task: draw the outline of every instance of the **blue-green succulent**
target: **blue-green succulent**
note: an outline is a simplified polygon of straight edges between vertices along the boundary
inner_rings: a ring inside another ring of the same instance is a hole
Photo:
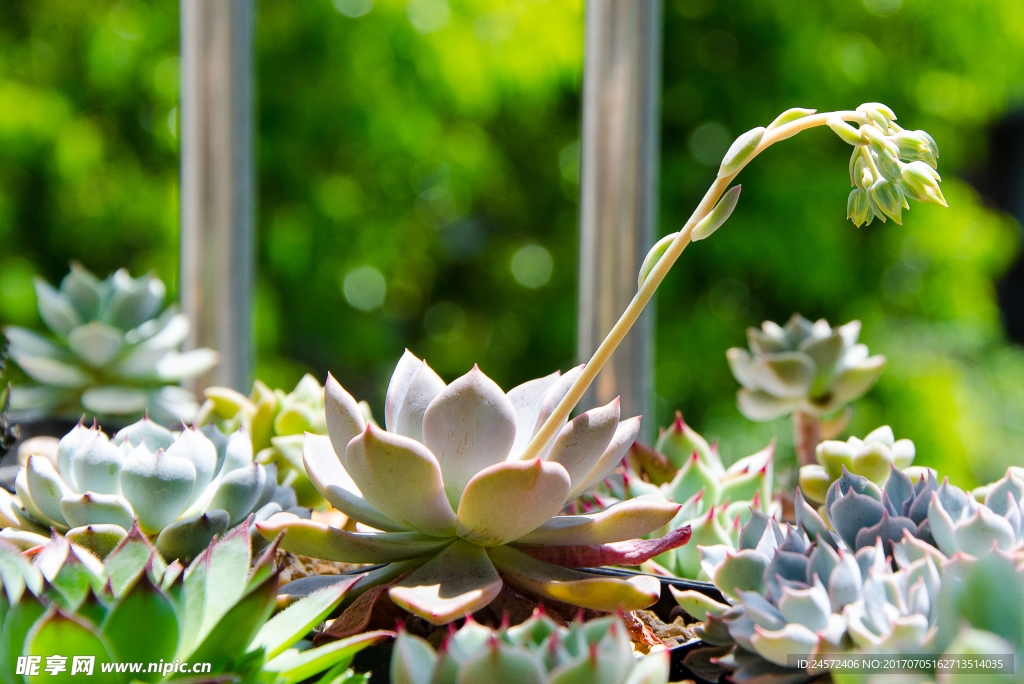
[[[0,491],[0,537],[25,548],[47,542],[51,528],[102,554],[111,549],[127,535],[135,520],[166,558],[191,558],[201,552],[213,537],[246,520],[252,512],[260,520],[295,505],[294,492],[277,486],[273,466],[266,467],[254,462],[250,437],[240,430],[227,437],[213,426],[202,429],[185,428],[176,434],[146,418],[120,431],[111,439],[97,427],[86,428],[81,423],[59,441],[54,462],[44,455],[29,454],[14,480],[17,498]]]
[[[102,281],[79,264],[74,264],[57,289],[41,278],[35,282],[40,317],[52,334],[50,338],[17,326],[9,326],[4,330],[11,344],[11,358],[36,384],[14,386],[11,395],[12,411],[25,416],[54,415],[76,419],[84,415],[125,422],[141,417],[146,410],[158,422],[191,421],[199,406],[192,395],[176,383],[203,374],[217,364],[217,353],[205,348],[182,353],[177,350],[190,331],[189,319],[172,307],[164,309],[165,284],[153,274],[132,278],[124,268]]]

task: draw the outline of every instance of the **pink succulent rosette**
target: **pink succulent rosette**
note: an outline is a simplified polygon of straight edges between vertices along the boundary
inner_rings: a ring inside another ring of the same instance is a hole
[[[394,372],[386,395],[385,430],[367,422],[353,397],[330,375],[325,390],[328,436],[306,434],[302,458],[312,483],[334,507],[370,530],[350,532],[282,513],[257,526],[268,539],[284,531],[281,549],[329,560],[387,565],[364,576],[356,590],[389,583],[389,597],[398,605],[438,625],[484,608],[499,594],[505,580],[542,597],[598,611],[633,610],[653,605],[661,593],[658,579],[642,576],[627,578],[599,576],[570,569],[611,564],[637,564],[688,541],[689,528],[677,530],[661,539],[639,539],[666,525],[680,509],[678,504],[641,496],[589,515],[558,515],[566,503],[595,486],[615,469],[638,434],[640,417],[620,421],[619,400],[587,412],[566,423],[537,459],[518,458],[583,368],[528,381],[506,393],[476,367],[447,386],[428,365],[407,351]]]

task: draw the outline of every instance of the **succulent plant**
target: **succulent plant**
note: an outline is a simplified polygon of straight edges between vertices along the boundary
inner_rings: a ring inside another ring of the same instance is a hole
[[[656,569],[681,577],[707,579],[701,574],[699,546],[722,544],[735,546],[741,525],[748,520],[752,509],[778,517],[781,512],[780,505],[772,498],[774,444],[727,467],[723,464],[716,444],[711,444],[682,420],[678,412],[671,427],[661,430],[654,449],[635,443],[628,453],[628,466],[621,474],[608,477],[595,493],[574,504],[586,511],[593,507],[635,496],[659,496],[670,502],[681,503],[682,507],[667,527],[667,532],[690,526],[692,535],[690,543],[654,558],[661,567]]]
[[[12,447],[16,441],[18,436],[16,427],[11,425],[9,414],[9,399],[10,387],[7,381],[6,367],[8,342],[4,339],[0,344],[0,457],[4,456]]]
[[[127,535],[135,520],[167,558],[191,558],[201,552],[213,537],[242,522],[256,510],[258,520],[295,505],[293,492],[277,486],[273,466],[265,467],[254,462],[249,436],[241,430],[225,437],[213,425],[201,430],[185,428],[177,435],[145,418],[119,431],[112,439],[96,427],[86,428],[81,423],[59,441],[55,462],[42,455],[29,455],[15,479],[17,499],[0,491],[0,525],[8,529],[0,531],[0,537],[25,548],[46,542],[51,528],[103,555]]]
[[[797,681],[812,673],[793,672],[791,659],[857,650],[869,653],[921,653],[931,648],[937,631],[939,572],[935,556],[926,555],[894,570],[880,541],[853,553],[829,533],[820,519],[807,505],[797,511],[800,524],[783,526],[756,512],[742,530],[738,550],[722,546],[702,548],[704,568],[728,602],[720,603],[692,590],[673,592],[684,610],[706,624],[699,630],[706,641],[719,646],[737,645],[739,650],[723,663],[739,669],[762,670],[784,679],[787,673]],[[772,665],[744,657],[744,653],[755,654]],[[814,543],[807,534],[813,530]]]
[[[884,356],[870,356],[866,345],[858,342],[861,325],[857,320],[833,329],[823,318],[814,323],[795,313],[783,327],[766,320],[760,329],[748,328],[747,333],[750,350],[734,348],[728,350],[727,357],[733,374],[743,387],[738,394],[738,406],[747,418],[757,421],[771,420],[798,411],[815,417],[837,411],[861,396],[873,386],[884,368]]]
[[[175,384],[182,380],[200,375],[216,365],[217,353],[205,348],[182,353],[176,350],[191,329],[187,317],[172,308],[164,309],[165,287],[161,280],[152,274],[133,279],[124,268],[102,281],[75,262],[57,290],[40,278],[35,283],[40,317],[53,334],[52,339],[20,327],[9,326],[4,330],[11,343],[11,358],[37,385],[14,386],[11,396],[12,410],[29,415],[58,415],[77,419],[81,414],[124,421],[141,417],[147,409],[158,422],[191,421],[198,407],[193,396]]]
[[[49,681],[52,660],[65,668],[57,681],[76,681],[81,675],[105,682],[183,681],[192,671],[177,666],[210,663],[201,681],[236,681],[284,684],[306,680],[327,671],[321,682],[335,682],[356,652],[391,635],[387,632],[372,632],[313,648],[306,638],[312,628],[341,603],[354,579],[334,585],[297,602],[271,619],[278,591],[278,575],[273,566],[275,546],[258,559],[252,559],[248,535],[240,528],[211,545],[186,568],[177,562],[167,565],[136,526],[103,563],[88,551],[58,535],[39,548],[25,554],[0,541],[0,582],[3,588],[0,612],[4,638],[0,659],[4,682]],[[125,668],[133,663],[160,664],[154,671],[129,672]],[[24,666],[16,671],[15,657],[35,658],[35,673]]]
[[[896,440],[890,426],[883,426],[874,430],[862,439],[851,436],[847,441],[829,440],[819,443],[816,449],[817,464],[805,465],[800,468],[799,480],[801,489],[806,498],[817,503],[824,503],[828,489],[841,475],[844,467],[852,474],[866,477],[880,488],[890,475],[890,465],[903,471],[915,481],[925,477],[929,468],[912,465],[916,452],[914,444],[910,439]]]
[[[815,449],[821,439],[841,432],[850,416],[839,412],[864,394],[875,384],[885,365],[885,357],[878,355],[870,356],[866,345],[857,342],[862,324],[857,320],[833,329],[823,318],[814,323],[795,313],[783,327],[769,321],[762,322],[761,329],[747,328],[749,349],[731,348],[726,353],[732,373],[742,386],[737,395],[738,408],[748,419],[766,421],[793,414],[797,451],[802,465],[813,464]],[[822,423],[825,415],[835,415],[828,423]]]
[[[484,683],[507,684],[665,684],[670,676],[668,651],[660,651],[639,659],[634,657],[626,625],[617,617],[601,618],[584,623],[578,620],[563,628],[540,612],[536,613],[521,625],[495,631],[469,619],[461,629],[451,631],[437,651],[427,641],[404,631],[399,632],[392,655],[390,677],[393,684],[469,684]]]
[[[327,503],[308,479],[302,461],[302,449],[304,433],[327,434],[324,400],[324,387],[311,375],[307,374],[302,378],[293,391],[287,394],[279,389],[273,390],[257,379],[248,398],[231,388],[213,387],[205,389],[206,400],[195,417],[195,426],[214,423],[225,434],[243,427],[251,437],[257,462],[264,464],[276,463],[279,484],[292,487],[301,506],[312,508],[323,508]],[[361,401],[360,406],[367,420],[371,420],[369,406]]]
[[[637,435],[639,417],[620,422],[618,400],[582,414],[563,426],[538,459],[520,460],[523,450],[581,370],[531,380],[506,394],[476,367],[447,386],[427,364],[406,351],[393,374],[386,396],[385,431],[366,421],[356,401],[329,375],[326,385],[327,436],[306,434],[303,451],[304,466],[315,486],[334,507],[370,531],[350,532],[282,513],[256,526],[269,539],[283,531],[282,549],[335,561],[388,564],[360,585],[364,588],[394,581],[387,590],[393,603],[435,624],[443,624],[485,607],[499,594],[505,580],[540,597],[597,610],[636,609],[652,605],[661,594],[658,579],[601,577],[569,569],[610,564],[637,564],[686,542],[690,531],[682,528],[660,540],[635,539],[669,523],[681,506],[651,497],[629,500],[592,515],[558,516],[567,501],[591,489],[616,467]]]

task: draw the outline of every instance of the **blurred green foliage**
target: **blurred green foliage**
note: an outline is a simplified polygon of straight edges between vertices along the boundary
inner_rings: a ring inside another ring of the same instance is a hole
[[[739,415],[724,350],[743,343],[744,328],[767,318],[782,322],[794,311],[837,324],[860,317],[864,342],[890,360],[879,386],[859,403],[852,431],[862,435],[883,422],[918,445],[918,463],[937,466],[963,487],[995,477],[1024,448],[1024,352],[1004,339],[993,284],[1015,258],[1020,242],[1016,223],[985,207],[973,189],[957,178],[986,163],[986,127],[1024,98],[1024,6],[1017,0],[832,0],[810,3],[742,0],[742,11],[723,0],[666,0],[660,233],[678,229],[713,179],[718,161],[733,137],[792,106],[843,109],[878,100],[893,107],[905,127],[926,129],[938,140],[948,210],[914,204],[902,227],[878,222],[858,231],[845,219],[848,147],[826,130],[810,131],[767,152],[742,173],[743,197],[728,227],[686,251],[658,295],[657,414],[647,421],[665,424],[676,407],[706,436],[719,436],[727,459],[752,453],[774,435],[789,443],[788,423],[752,424]],[[257,35],[259,200],[258,375],[272,386],[291,387],[307,369],[322,379],[329,369],[379,413],[388,375],[406,345],[450,380],[477,363],[505,387],[571,365],[574,354],[579,103],[583,32],[583,1],[415,0],[307,0],[260,3]],[[0,9],[0,320],[39,328],[31,282],[33,274],[58,282],[73,257],[101,275],[127,265],[135,274],[150,268],[177,289],[177,191],[178,3],[174,0],[7,0]]]

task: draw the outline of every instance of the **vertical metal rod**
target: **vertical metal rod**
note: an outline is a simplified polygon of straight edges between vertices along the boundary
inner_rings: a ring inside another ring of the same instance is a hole
[[[214,383],[248,392],[253,367],[252,324],[254,269],[254,147],[253,62],[254,0],[180,0],[182,81],[180,111],[181,159],[181,240],[180,289],[182,306],[193,324],[186,347],[209,347],[221,352],[221,363],[208,374],[195,380],[189,389],[197,393]]]
[[[583,94],[579,298],[578,305],[578,359],[586,362],[636,293],[638,271],[654,240],[657,217],[657,173],[659,157],[659,111],[660,107],[662,0],[588,0],[586,10]],[[580,404],[582,408],[606,404],[620,394],[623,416],[643,415],[649,419],[640,441],[651,431],[649,411],[653,389],[653,312],[650,307],[640,318]]]

